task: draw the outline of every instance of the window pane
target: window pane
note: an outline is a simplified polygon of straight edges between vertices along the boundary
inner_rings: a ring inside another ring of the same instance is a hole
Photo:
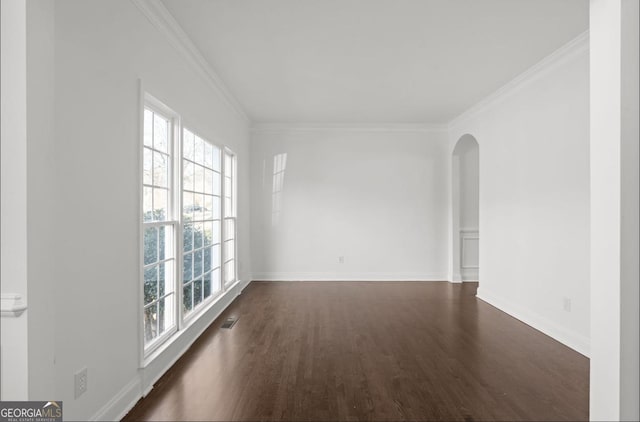
[[[193,227],[194,233],[194,241],[193,239],[194,245],[194,249],[201,248],[203,244],[203,224],[198,222],[194,223]]]
[[[196,221],[202,221],[203,217],[204,203],[204,195],[202,194],[194,194],[194,204],[193,219]]]
[[[153,267],[145,269],[144,274],[144,304],[146,305],[156,300],[158,296],[157,286],[158,282],[158,278],[157,273],[158,267]]]
[[[188,284],[183,287],[183,310],[186,314],[187,313],[192,310],[193,306],[192,289],[192,284]]]
[[[203,254],[202,250],[199,250],[194,253],[193,264],[193,277],[196,278],[200,277],[202,274],[203,259]]]
[[[220,196],[221,194],[221,177],[219,173],[213,172],[212,171],[211,178],[212,176],[212,180],[211,182],[212,188],[211,192],[212,194]]]
[[[166,255],[169,250],[170,254],[170,250],[167,246],[167,231],[165,227],[158,227],[158,256],[159,260],[163,260],[167,257]]]
[[[225,175],[229,175],[229,177],[232,173],[232,159],[231,155],[225,153],[225,161],[224,165],[225,165],[224,169]]]
[[[211,168],[213,163],[213,149],[212,145],[205,141],[204,146],[204,165],[209,168]]]
[[[154,304],[144,309],[144,334],[145,344],[151,341],[157,337],[157,304]]]
[[[216,268],[220,266],[220,245],[214,245],[212,248],[212,253],[211,257],[212,263],[212,268]]]
[[[166,155],[158,152],[154,152],[153,157],[153,185],[163,187],[168,187],[169,157]]]
[[[204,169],[203,167],[199,165],[195,165],[194,184],[194,191],[202,193],[204,192]]]
[[[193,203],[194,194],[189,192],[183,192],[183,214],[185,221],[193,221],[194,213],[194,201]]]
[[[192,264],[193,260],[193,254],[189,253],[190,254],[185,254],[183,258],[183,283],[186,283],[192,280],[193,278]]]
[[[184,223],[183,232],[183,250],[184,252],[188,252],[192,250],[193,248],[193,225],[189,223],[185,224]]]
[[[175,305],[175,298],[173,294],[160,300],[158,304],[158,331],[160,335],[174,327],[175,323],[174,313]]]
[[[217,220],[221,218],[220,213],[220,197],[215,196],[211,196],[213,197],[210,197],[211,201],[211,219]]]
[[[213,152],[212,167],[213,169],[219,171],[217,172],[221,172],[221,150],[213,145]]]
[[[146,222],[153,221],[153,192],[152,188],[148,187],[143,187],[143,221]]]
[[[204,223],[203,240],[203,244],[206,245],[211,245],[212,241],[213,229],[213,222],[209,221],[209,222]]]
[[[213,244],[220,243],[221,239],[220,238],[220,222],[215,220],[212,224],[211,240],[211,244]]]
[[[235,221],[232,219],[226,219],[225,222],[225,240],[233,239],[235,236]]]
[[[214,172],[212,170],[206,169],[204,171],[204,192],[209,194],[213,193],[213,185],[212,187],[213,180],[213,176]]]
[[[144,119],[143,142],[146,147],[147,146],[152,147],[153,143],[152,141],[153,137],[153,112],[149,110],[145,109],[144,112]]]
[[[153,220],[158,221],[165,221],[168,217],[168,197],[166,189],[154,188],[153,191],[153,206],[154,204]]]
[[[203,279],[194,280],[193,287],[194,307],[198,305],[202,301],[203,297],[202,280]]]
[[[233,260],[228,262],[227,262],[224,267],[225,273],[225,283],[228,283],[235,280],[235,265]]]
[[[212,273],[208,273],[204,276],[203,289],[203,297],[206,298],[210,296],[212,292],[211,285],[211,281]]]
[[[217,292],[221,290],[220,268],[214,269],[211,274],[212,290],[212,292]]]
[[[159,264],[158,269],[158,297],[162,296],[168,291],[167,286],[167,265],[170,265],[170,262]]]
[[[183,163],[184,168],[183,171],[184,176],[183,179],[183,189],[185,190],[194,191],[194,164],[188,161],[184,160]]]
[[[195,135],[194,152],[194,161],[199,164],[203,164],[204,160],[204,143],[205,143],[200,137],[196,136]]]
[[[152,157],[152,151],[148,148],[144,147],[143,150],[143,183],[149,185],[153,183],[152,176],[152,170],[153,166]]]
[[[215,217],[214,197],[210,195],[205,195],[204,197],[203,220],[209,220],[214,219],[220,217]]]
[[[203,249],[203,273],[208,273],[212,269],[211,264],[212,264],[211,259],[211,247],[207,247]]]
[[[231,211],[231,199],[229,198],[225,198],[224,203],[224,216],[227,217],[232,216]]]
[[[183,138],[183,157],[190,160],[194,160],[194,137],[193,133],[186,129],[182,132],[184,133]]]
[[[167,120],[156,114],[154,114],[154,149],[164,152],[168,152],[168,122]]]
[[[144,233],[144,239],[143,243],[144,247],[144,265],[151,264],[158,261],[158,232],[156,228],[152,227],[150,228],[145,228]]]
[[[225,196],[227,197],[231,197],[232,195],[232,187],[231,178],[226,176],[225,175],[224,182]]]
[[[233,259],[235,254],[234,244],[234,240],[228,240],[226,241],[225,242],[225,252],[224,250],[225,255],[224,257],[225,261],[230,260],[228,259]]]

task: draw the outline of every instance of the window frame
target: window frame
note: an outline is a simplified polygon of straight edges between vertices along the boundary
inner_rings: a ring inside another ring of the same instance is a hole
[[[180,329],[180,318],[177,312],[180,298],[180,292],[176,290],[175,280],[180,263],[176,247],[179,222],[177,211],[179,205],[176,191],[179,184],[179,176],[176,171],[175,159],[177,151],[180,147],[179,135],[178,131],[181,126],[180,117],[176,112],[148,93],[144,93],[144,99],[141,110],[141,133],[139,145],[140,151],[140,209],[138,216],[140,227],[140,252],[140,272],[139,279],[140,301],[139,318],[140,340],[142,347],[142,357],[146,358],[154,352],[170,338],[174,336]],[[172,253],[174,265],[173,287],[174,303],[174,323],[172,328],[159,335],[147,344],[145,343],[144,312],[146,307],[144,295],[144,275],[145,271],[144,256],[144,248],[145,230],[150,227],[169,227],[172,232],[173,242],[173,249]],[[168,170],[170,174],[167,179],[168,189],[168,200],[167,209],[169,214],[167,220],[146,222],[143,221],[144,209],[144,152],[145,148],[144,139],[144,114],[147,109],[168,120],[170,127],[168,131],[169,137],[167,141],[167,155],[171,158]]]

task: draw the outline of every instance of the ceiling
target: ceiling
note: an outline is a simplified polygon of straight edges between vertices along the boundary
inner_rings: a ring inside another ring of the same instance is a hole
[[[450,120],[583,32],[588,29],[588,0],[162,0],[165,5],[243,107],[253,122],[262,123],[443,123]]]

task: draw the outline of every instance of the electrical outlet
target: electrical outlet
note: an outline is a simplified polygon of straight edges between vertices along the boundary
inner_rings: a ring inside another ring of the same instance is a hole
[[[75,399],[79,398],[82,394],[86,392],[87,390],[88,377],[87,368],[83,368],[75,374],[74,378],[75,382]]]
[[[563,307],[565,311],[570,312],[571,312],[571,299],[566,297],[564,297],[563,300]]]
[[[343,264],[344,264],[344,256],[339,256],[338,259],[338,263]]]

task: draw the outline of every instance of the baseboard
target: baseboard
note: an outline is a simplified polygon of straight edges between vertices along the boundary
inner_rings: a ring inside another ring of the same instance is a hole
[[[477,297],[483,301],[534,328],[587,357],[589,357],[590,349],[590,341],[586,337],[570,331],[560,326],[546,318],[535,313],[512,304],[511,302],[490,293],[480,287],[477,293]]]
[[[468,281],[478,281],[479,279],[479,271],[476,267],[476,269],[462,269],[461,272],[461,280],[465,282]]]
[[[134,407],[138,400],[142,397],[141,392],[141,379],[137,376],[126,385],[99,410],[88,420],[93,421],[119,421]]]
[[[253,280],[268,281],[446,281],[448,276],[444,273],[440,274],[436,273],[398,273],[366,272],[349,273],[311,272],[257,272],[253,274]]]

